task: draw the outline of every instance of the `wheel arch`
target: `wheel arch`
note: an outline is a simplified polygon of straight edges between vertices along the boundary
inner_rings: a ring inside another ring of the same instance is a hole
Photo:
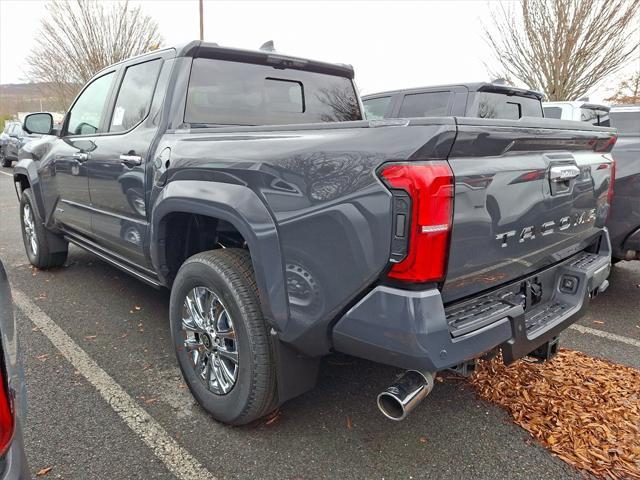
[[[22,159],[13,167],[13,173],[14,185],[18,199],[20,199],[23,191],[27,188],[31,188],[41,218],[46,219],[44,203],[38,175],[37,167],[32,159]]]
[[[279,330],[284,329],[288,320],[288,311],[282,255],[276,225],[268,209],[256,194],[249,187],[218,182],[191,180],[177,180],[166,185],[153,203],[149,240],[149,249],[152,262],[161,280],[167,285],[171,285],[173,279],[168,260],[171,254],[167,248],[167,230],[172,214],[193,214],[227,222],[237,230],[247,244],[250,254],[263,312],[268,321]]]

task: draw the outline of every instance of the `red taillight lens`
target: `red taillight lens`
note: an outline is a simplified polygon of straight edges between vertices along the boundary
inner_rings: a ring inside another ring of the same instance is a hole
[[[14,417],[10,399],[5,384],[0,377],[0,455],[4,455],[9,447],[13,436],[14,428]]]
[[[610,137],[605,139],[600,139],[595,142],[594,150],[597,152],[610,152],[613,148],[617,140],[617,134],[615,134]]]
[[[409,282],[420,283],[444,280],[447,264],[453,209],[453,174],[448,163],[444,160],[425,163],[391,164],[384,166],[380,174],[388,187],[406,191],[411,200],[410,228],[408,235],[408,250],[404,259],[391,267],[388,277]]]

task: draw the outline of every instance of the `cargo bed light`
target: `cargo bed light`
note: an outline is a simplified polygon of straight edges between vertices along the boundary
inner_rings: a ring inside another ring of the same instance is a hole
[[[381,169],[380,176],[387,186],[393,191],[403,190],[409,195],[411,206],[409,218],[408,247],[407,254],[401,261],[393,264],[388,274],[390,278],[413,283],[439,282],[444,280],[448,256],[453,209],[453,193],[454,187],[453,174],[447,161],[433,161],[431,162],[389,163]]]

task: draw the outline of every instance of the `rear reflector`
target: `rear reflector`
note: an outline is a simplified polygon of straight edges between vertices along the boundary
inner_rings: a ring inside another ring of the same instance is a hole
[[[410,201],[410,207],[407,238],[408,246],[406,254],[402,260],[394,264],[388,274],[390,278],[413,283],[435,282],[444,281],[448,256],[453,209],[453,174],[447,161],[433,161],[435,162],[393,163],[385,165],[380,172],[382,179],[391,190],[401,190],[408,194]]]

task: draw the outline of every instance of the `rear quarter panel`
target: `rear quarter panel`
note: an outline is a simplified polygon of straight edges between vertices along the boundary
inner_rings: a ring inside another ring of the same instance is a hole
[[[373,283],[388,265],[391,234],[391,209],[390,194],[377,178],[375,171],[385,161],[433,156],[441,141],[450,145],[455,127],[451,119],[439,119],[433,124],[423,120],[414,125],[404,122],[397,126],[369,128],[369,122],[346,122],[338,126],[281,128],[223,129],[166,135],[158,150],[171,147],[171,167],[165,174],[169,182],[190,177],[199,178],[215,172],[215,181],[234,183],[255,193],[265,204],[275,223],[282,254],[280,269],[286,280],[286,299],[289,319],[282,326],[283,339],[292,342],[309,354],[327,353],[330,347],[328,331],[329,322]]]

